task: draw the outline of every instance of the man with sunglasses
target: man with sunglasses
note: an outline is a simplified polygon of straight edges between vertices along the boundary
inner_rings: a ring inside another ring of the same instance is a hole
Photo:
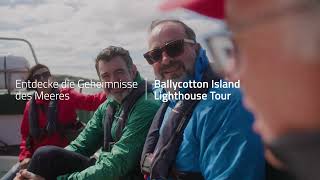
[[[186,7],[211,17],[220,18],[226,17],[227,24],[232,34],[230,38],[233,39],[235,65],[232,71],[233,77],[241,80],[244,93],[246,106],[253,111],[256,117],[254,128],[262,136],[265,143],[276,157],[281,161],[283,166],[299,179],[307,180],[320,179],[320,160],[319,156],[320,146],[320,94],[320,60],[319,46],[320,32],[320,0],[288,0],[282,1],[274,0],[191,0],[189,1],[170,1],[162,7],[168,9],[178,6]],[[273,157],[267,152],[267,156],[272,161]],[[211,39],[215,39],[214,35]]]
[[[163,103],[156,115],[151,126],[144,148],[140,164],[143,172],[147,178],[156,179],[208,179],[212,180],[217,179],[240,180],[238,179],[255,180],[264,179],[264,169],[263,148],[259,138],[252,131],[250,127],[253,120],[252,115],[245,110],[241,103],[241,95],[237,89],[229,88],[204,88],[194,89],[183,88],[176,90],[182,93],[206,93],[215,92],[232,94],[229,100],[202,99],[197,101],[175,99],[171,99],[168,103]],[[221,80],[211,69],[209,62],[204,50],[196,40],[196,36],[194,32],[191,28],[181,21],[168,19],[166,20],[155,21],[151,24],[148,38],[149,50],[144,56],[148,62],[153,67],[156,78],[162,81],[184,82],[190,80],[194,80],[200,82],[209,82],[211,79],[216,80]],[[168,93],[175,90],[168,88],[159,89],[154,93]]]

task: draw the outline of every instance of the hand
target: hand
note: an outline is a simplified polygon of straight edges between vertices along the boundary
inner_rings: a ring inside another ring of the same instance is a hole
[[[17,175],[14,180],[26,180],[24,179],[31,180],[45,180],[44,178],[40,176],[28,171],[25,169],[23,170],[22,170],[18,173],[17,174]]]
[[[12,180],[24,180],[24,178],[20,173],[19,171],[17,174],[16,172],[16,177]]]
[[[20,169],[26,169],[31,159],[32,158],[26,158],[22,160],[19,165],[20,167]]]

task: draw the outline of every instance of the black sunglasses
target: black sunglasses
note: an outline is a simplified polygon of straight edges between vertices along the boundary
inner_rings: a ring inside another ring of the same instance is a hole
[[[165,52],[166,52],[166,54],[172,58],[176,57],[180,55],[184,52],[184,43],[189,43],[194,44],[195,42],[194,40],[188,39],[182,39],[180,40],[176,40],[165,43],[162,47],[154,49],[145,53],[144,56],[148,63],[151,65],[161,60],[162,58],[162,53]]]
[[[51,75],[52,74],[48,71],[44,72],[43,73],[34,75],[33,78],[34,80],[38,80],[39,81],[45,79],[43,80],[47,80]]]

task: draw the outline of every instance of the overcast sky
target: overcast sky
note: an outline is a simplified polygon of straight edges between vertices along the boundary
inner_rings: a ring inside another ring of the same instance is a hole
[[[161,19],[168,17],[182,20],[193,28],[196,32],[200,39],[211,30],[218,26],[213,21],[194,13],[182,9],[170,12],[160,12],[157,7],[162,0],[0,0],[0,37],[14,37],[25,38],[32,43],[40,63],[48,65],[54,73],[63,74],[68,74],[98,79],[94,67],[94,59],[100,50],[110,45],[121,46],[129,50],[141,73],[145,76],[152,77],[153,73],[151,68],[145,61],[142,55],[147,49],[146,39],[148,26],[152,20]],[[21,43],[6,43],[0,40],[0,54],[5,54],[10,53],[16,55],[22,55],[33,61],[31,54],[25,45]]]

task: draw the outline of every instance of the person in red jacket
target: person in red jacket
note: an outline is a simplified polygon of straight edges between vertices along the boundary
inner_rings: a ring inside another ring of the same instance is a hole
[[[18,171],[26,168],[33,154],[37,148],[47,145],[53,145],[61,147],[64,147],[69,144],[71,138],[68,138],[68,134],[77,130],[78,126],[76,118],[77,118],[76,110],[78,109],[90,111],[96,110],[100,104],[106,100],[106,94],[103,92],[92,95],[88,95],[82,94],[70,88],[52,88],[52,86],[42,87],[37,86],[35,93],[27,103],[25,108],[21,125],[21,136],[22,138],[20,147],[19,162],[15,165],[12,168],[6,175],[2,177],[2,180],[13,179]],[[27,81],[34,82],[51,82],[52,77],[48,67],[41,64],[37,64],[30,69]],[[29,91],[34,89],[26,87]],[[54,98],[48,99],[49,95]]]

